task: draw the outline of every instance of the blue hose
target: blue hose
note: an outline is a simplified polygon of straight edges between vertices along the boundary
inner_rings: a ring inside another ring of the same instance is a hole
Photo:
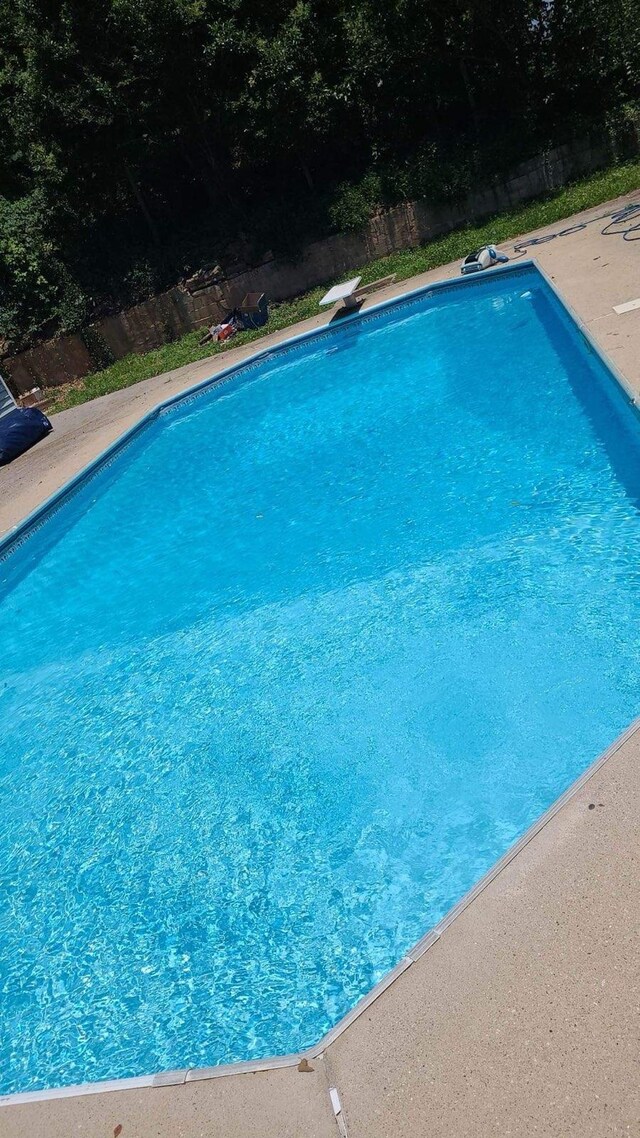
[[[598,221],[608,219],[606,224],[601,231],[603,235],[622,235],[623,239],[629,241],[640,240],[640,203],[629,203],[617,211],[603,214],[584,222],[576,224],[550,234],[531,239],[514,246],[514,253],[524,253],[529,247],[545,244],[557,238],[577,232]],[[623,229],[611,227],[625,225]],[[635,218],[635,224],[627,224]],[[637,232],[637,236],[631,235]]]
[[[601,232],[605,235],[614,235],[621,232],[624,240],[640,240],[640,203],[629,203],[626,207],[610,215],[610,220],[604,227]],[[613,225],[629,222],[632,218],[637,218],[636,223],[632,225],[628,225],[622,231],[617,230],[612,234],[610,228]],[[638,232],[638,236],[630,236],[633,232]]]

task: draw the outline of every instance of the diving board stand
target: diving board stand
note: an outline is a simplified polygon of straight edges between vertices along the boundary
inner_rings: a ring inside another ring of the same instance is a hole
[[[360,287],[361,275],[335,286],[328,291],[319,302],[320,307],[326,307],[343,302],[343,309],[353,309],[359,306],[368,294],[395,283],[396,274],[392,274]]]

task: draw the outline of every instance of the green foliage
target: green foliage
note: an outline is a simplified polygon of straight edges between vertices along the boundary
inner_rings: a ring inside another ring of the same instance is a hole
[[[499,215],[479,226],[465,227],[418,248],[403,250],[372,262],[360,269],[364,284],[393,272],[401,280],[438,267],[456,259],[462,260],[470,250],[491,242],[499,243],[569,217],[572,213],[592,207],[640,187],[640,161],[616,167],[566,187],[560,192],[516,210]],[[203,358],[222,353],[317,315],[319,302],[328,284],[291,301],[273,306],[268,325],[262,330],[242,333],[222,344],[199,346],[200,332],[192,332],[178,341],[143,355],[132,355],[85,379],[61,396],[51,392],[55,400],[50,411],[57,412]]]
[[[472,183],[593,122],[610,136],[614,155],[622,159],[638,142],[632,115],[640,87],[640,0],[399,0],[271,0],[63,0],[0,0],[3,46],[0,62],[0,335],[17,347],[149,296],[206,263],[232,264],[238,254],[293,252],[307,239],[334,228],[357,227],[379,208],[413,196],[440,202],[464,195]]]
[[[329,209],[329,216],[335,229],[340,230],[356,230],[362,228],[368,220],[385,202],[382,179],[377,173],[369,172],[357,183],[345,182],[338,186],[332,203]]]
[[[87,325],[82,331],[82,338],[97,369],[104,369],[109,367],[115,363],[115,358],[111,350],[94,325]]]
[[[83,295],[67,269],[54,240],[55,228],[50,223],[51,218],[43,191],[38,188],[32,193],[11,201],[0,197],[0,336],[9,340],[33,336],[44,330],[44,321],[75,327],[84,317],[86,311]]]

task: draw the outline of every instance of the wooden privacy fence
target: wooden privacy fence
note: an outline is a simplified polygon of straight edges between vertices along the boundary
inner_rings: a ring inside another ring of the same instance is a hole
[[[491,185],[478,188],[462,202],[434,207],[423,201],[403,203],[374,218],[359,232],[334,235],[308,245],[296,261],[269,260],[246,268],[223,280],[191,292],[179,285],[134,307],[93,323],[84,333],[65,334],[22,353],[4,359],[1,366],[17,392],[22,393],[36,386],[49,387],[77,380],[104,366],[105,357],[119,360],[132,353],[144,353],[189,332],[215,322],[247,292],[264,292],[272,302],[288,299],[335,278],[346,275],[371,260],[408,247],[414,247],[469,222],[477,221],[515,206],[606,165],[612,158],[607,140],[585,139],[553,149],[517,166],[509,175]]]

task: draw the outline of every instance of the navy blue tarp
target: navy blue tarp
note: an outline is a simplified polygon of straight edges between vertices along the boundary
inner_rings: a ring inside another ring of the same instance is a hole
[[[0,465],[5,465],[23,453],[49,433],[52,429],[52,425],[46,416],[37,408],[16,409],[0,418]]]

